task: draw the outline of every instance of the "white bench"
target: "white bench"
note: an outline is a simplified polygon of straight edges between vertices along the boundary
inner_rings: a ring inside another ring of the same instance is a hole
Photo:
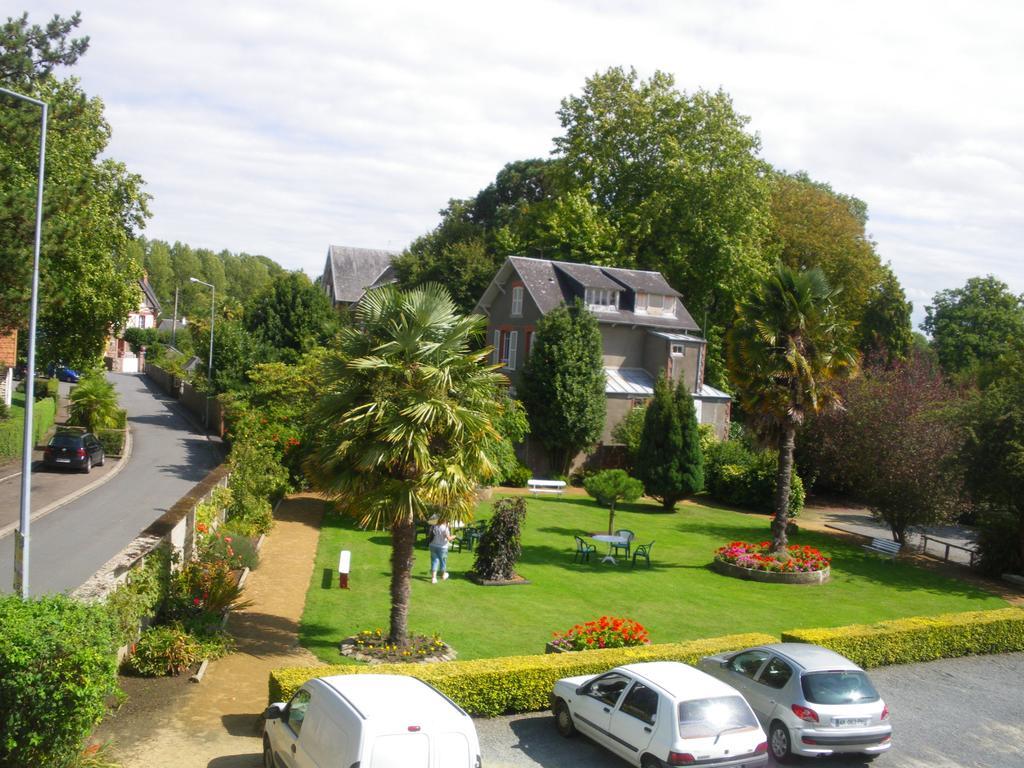
[[[870,544],[862,545],[866,550],[879,554],[894,558],[900,553],[901,547],[900,543],[889,539],[873,538]]]
[[[559,480],[550,480],[534,479],[532,478],[528,480],[527,487],[531,493],[554,493],[561,494],[566,486],[565,481]]]

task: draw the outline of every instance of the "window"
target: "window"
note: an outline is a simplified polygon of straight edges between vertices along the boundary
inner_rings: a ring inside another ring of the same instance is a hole
[[[681,739],[708,738],[718,736],[726,730],[752,728],[757,728],[757,722],[750,708],[740,696],[726,696],[686,701],[679,703],[679,731]]]
[[[501,351],[502,334],[500,330],[495,330],[494,332],[492,345],[494,349],[493,356],[493,363],[498,364],[502,362]]]
[[[533,331],[525,331],[525,343],[524,358],[529,356],[532,350],[532,341]]]
[[[515,370],[516,367],[518,331],[511,331],[508,335],[507,351],[506,352],[505,361],[506,367],[510,370]]]
[[[592,310],[603,311],[615,311],[618,307],[618,302],[619,292],[613,289],[597,288],[587,288],[585,292],[585,302]]]
[[[679,343],[672,343],[670,351],[672,356],[683,356],[685,352],[685,348],[683,344]]]
[[[297,735],[300,733],[309,704],[311,695],[307,690],[299,690],[292,699],[288,706],[287,719],[287,723],[291,730]]]
[[[759,682],[773,689],[780,689],[784,688],[792,676],[793,672],[792,668],[778,657],[773,657],[766,666],[759,678]]]
[[[590,696],[601,701],[609,706],[614,706],[622,693],[629,684],[631,680],[620,673],[610,673],[595,680],[588,685],[585,691],[586,695]]]
[[[746,677],[753,679],[769,655],[766,651],[755,650],[742,653],[732,658],[729,662],[729,669]]]
[[[656,718],[658,703],[658,696],[656,692],[642,684],[637,682],[629,692],[619,710],[648,724],[653,724]]]
[[[865,673],[858,670],[844,671],[816,672],[803,675],[801,682],[804,695],[808,702],[826,705],[834,705],[867,703],[877,701],[879,696]]]
[[[660,313],[663,307],[665,297],[658,294],[650,294],[648,298],[648,309]]]
[[[639,292],[636,294],[635,309],[636,312],[646,312],[648,308],[648,294],[643,292]]]
[[[515,370],[516,366],[518,333],[517,331],[495,331],[494,337],[495,357],[495,363],[502,365],[510,370]]]
[[[522,315],[523,298],[524,288],[521,286],[517,286],[512,288],[512,302],[511,315],[514,317],[521,317]]]

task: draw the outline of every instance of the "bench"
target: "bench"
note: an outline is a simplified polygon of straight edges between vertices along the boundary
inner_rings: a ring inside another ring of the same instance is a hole
[[[894,558],[900,553],[901,547],[900,543],[890,539],[876,538],[873,537],[870,544],[862,545],[866,550],[879,554]]]
[[[561,494],[566,486],[565,481],[559,480],[550,480],[534,479],[532,478],[528,480],[527,487],[531,493],[554,493]]]

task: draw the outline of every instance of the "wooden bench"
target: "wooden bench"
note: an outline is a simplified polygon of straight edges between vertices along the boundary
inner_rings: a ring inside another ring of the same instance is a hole
[[[527,487],[531,493],[554,493],[561,494],[566,486],[565,481],[559,480],[550,480],[534,479],[532,478],[528,480]]]
[[[894,558],[900,553],[901,545],[899,542],[890,539],[876,538],[872,538],[870,544],[862,545],[866,550],[879,554]]]

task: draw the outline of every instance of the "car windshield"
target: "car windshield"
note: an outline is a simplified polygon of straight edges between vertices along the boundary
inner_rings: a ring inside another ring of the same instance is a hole
[[[680,737],[685,739],[715,737],[726,730],[751,727],[756,727],[756,721],[750,709],[739,695],[682,701],[679,706],[679,723]]]
[[[880,698],[864,671],[830,671],[810,673],[803,675],[801,682],[804,695],[808,702],[829,705],[853,704],[874,702]]]
[[[81,445],[83,438],[77,435],[63,434],[58,434],[53,437],[50,442],[50,445],[54,447],[71,448],[76,448]]]

